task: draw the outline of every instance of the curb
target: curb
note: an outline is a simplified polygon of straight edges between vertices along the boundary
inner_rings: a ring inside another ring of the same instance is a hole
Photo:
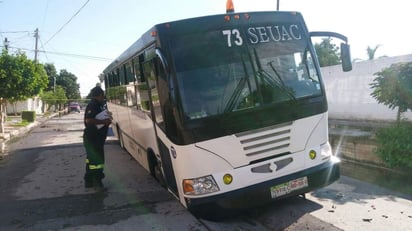
[[[36,116],[36,120],[33,122],[27,125],[27,126],[10,129],[4,133],[0,133],[0,154],[7,152],[6,147],[8,143],[8,142],[14,138],[20,137],[22,133],[23,134],[29,132],[36,127],[37,127],[45,122],[50,119],[59,115],[58,113],[54,113],[47,116]]]

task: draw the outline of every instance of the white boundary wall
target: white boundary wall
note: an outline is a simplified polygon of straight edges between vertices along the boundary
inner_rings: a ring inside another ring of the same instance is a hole
[[[391,57],[384,57],[373,60],[358,62],[353,63],[353,70],[349,72],[343,72],[340,65],[320,68],[322,73],[327,95],[329,110],[329,119],[370,120],[377,120],[396,121],[397,109],[393,110],[382,104],[380,104],[370,95],[372,92],[370,85],[376,77],[374,74],[391,65],[391,64],[403,62],[412,62],[412,54],[408,55]],[[409,109],[406,113],[403,113],[403,117],[411,121],[412,119],[412,113]]]
[[[36,96],[37,97],[30,98],[24,101],[21,101],[17,102],[16,106],[16,110],[15,112],[13,104],[9,103],[7,103],[7,112],[8,114],[19,113],[26,110],[31,111],[35,111],[37,115],[38,114],[42,114],[42,107],[43,103],[40,97]]]

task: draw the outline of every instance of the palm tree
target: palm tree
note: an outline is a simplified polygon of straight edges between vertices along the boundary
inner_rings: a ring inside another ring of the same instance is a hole
[[[377,50],[381,45],[382,44],[379,44],[374,47],[376,48],[371,48],[369,45],[366,50],[368,55],[369,60],[373,60],[375,58],[375,54]]]

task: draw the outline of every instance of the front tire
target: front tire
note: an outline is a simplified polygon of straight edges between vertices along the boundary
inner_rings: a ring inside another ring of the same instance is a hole
[[[166,182],[165,182],[163,174],[161,170],[160,164],[159,163],[154,166],[154,172],[155,178],[159,183],[162,187],[166,188]]]
[[[150,173],[159,183],[162,187],[166,187],[166,183],[164,179],[164,177],[161,170],[161,164],[157,159],[153,151],[149,150],[148,153],[148,159],[150,171]]]
[[[121,131],[118,125],[116,127],[118,138],[120,145],[121,148],[124,149],[125,149],[124,143]]]

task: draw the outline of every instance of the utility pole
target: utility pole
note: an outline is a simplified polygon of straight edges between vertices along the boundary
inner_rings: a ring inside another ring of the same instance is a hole
[[[38,48],[38,39],[39,37],[38,32],[38,28],[36,28],[34,38],[35,36],[35,53],[34,62],[37,62]]]
[[[277,11],[279,11],[279,8],[280,0],[277,0]]]
[[[9,42],[7,38],[7,36],[4,40],[4,46],[7,53],[8,51]]]

